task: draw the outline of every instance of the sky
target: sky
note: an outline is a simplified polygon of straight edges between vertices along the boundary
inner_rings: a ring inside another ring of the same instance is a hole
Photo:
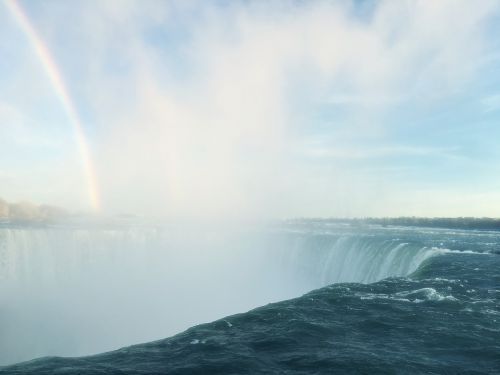
[[[500,2],[491,0],[393,1],[192,1],[64,0],[14,2],[37,37],[30,37],[13,10],[12,0],[2,0],[0,11],[0,197],[12,202],[24,200],[62,206],[71,210],[109,214],[128,213],[174,217],[240,216],[245,217],[483,216],[500,217]],[[41,44],[54,65],[51,74],[35,43]]]

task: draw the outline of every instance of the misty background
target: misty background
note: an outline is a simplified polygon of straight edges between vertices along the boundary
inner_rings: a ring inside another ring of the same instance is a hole
[[[166,337],[189,327],[271,302],[292,298],[336,281],[370,282],[391,276],[407,276],[429,257],[451,250],[403,241],[401,234],[369,233],[367,222],[304,222],[294,227],[271,219],[297,217],[456,216],[500,216],[500,69],[500,2],[492,0],[472,1],[213,1],[8,1],[0,4],[0,312],[0,365],[47,355],[83,355]]]
[[[202,217],[391,216],[500,216],[500,150],[496,144],[499,134],[499,2],[486,0],[478,2],[460,1],[382,1],[246,2],[148,1],[18,2],[52,55],[80,117],[97,177],[102,214],[129,213],[167,217]],[[0,17],[0,195],[9,202],[31,201],[83,212],[92,211],[75,134],[32,46],[6,7],[1,6]]]

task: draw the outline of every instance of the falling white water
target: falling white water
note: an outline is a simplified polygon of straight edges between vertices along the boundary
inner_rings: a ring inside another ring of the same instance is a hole
[[[195,227],[191,230],[149,226],[106,228],[60,226],[48,228],[6,227],[0,229],[0,365],[47,355],[77,356],[101,352],[132,344],[166,337],[194,325],[253,308],[268,303],[298,296],[310,290],[336,282],[373,282],[389,276],[404,276],[414,271],[422,261],[436,252],[431,249],[416,247],[396,240],[378,239],[353,235],[319,235],[249,230],[234,232]]]

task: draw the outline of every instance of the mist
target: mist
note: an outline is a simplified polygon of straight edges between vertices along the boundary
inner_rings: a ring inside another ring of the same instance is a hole
[[[24,3],[29,29],[2,7],[0,13],[1,54],[9,58],[0,64],[0,195],[11,203],[0,202],[0,365],[50,355],[75,356],[97,353],[173,335],[194,325],[300,295],[333,282],[371,282],[394,275],[406,276],[433,252],[426,248],[412,249],[395,267],[379,258],[380,273],[373,271],[349,241],[327,238],[311,245],[278,219],[298,217],[435,216],[500,216],[498,125],[498,93],[491,73],[499,62],[496,35],[500,6],[497,1],[389,1],[297,2],[107,1]],[[407,244],[388,242],[375,249],[392,261]]]
[[[49,229],[35,228],[1,229],[2,285],[0,289],[2,334],[0,340],[0,364],[6,364],[48,355],[84,355],[107,351],[131,344],[159,339],[177,333],[194,325],[295,295],[293,283],[287,284],[271,271],[271,263],[265,262],[259,241],[249,233],[238,233],[233,230],[218,231],[214,228],[147,227],[81,228],[56,227]],[[252,245],[243,242],[243,238],[252,239]]]
[[[252,2],[211,3],[199,2],[105,2],[69,4],[47,4],[30,8],[33,23],[54,56],[82,122],[96,176],[101,213],[193,218],[233,217],[275,218],[305,216],[377,216],[400,215],[452,216],[456,213],[494,217],[498,200],[494,167],[480,169],[481,161],[463,153],[472,146],[455,135],[454,120],[432,123],[433,111],[463,97],[480,83],[496,58],[491,49],[495,42],[487,33],[499,11],[495,1],[428,4],[424,2],[281,2],[265,5]],[[74,135],[45,76],[35,62],[13,72],[13,78],[26,92],[23,100],[6,100],[2,112],[7,124],[3,142],[16,142],[21,162],[14,172],[5,160],[3,197],[11,201],[28,200],[89,212],[89,193]],[[30,55],[29,44],[10,50],[13,61]],[[477,177],[486,180],[483,191],[474,191],[468,181]],[[417,127],[399,113],[422,113]],[[492,129],[476,127],[477,137],[487,139]],[[48,104],[42,113],[32,105],[37,97]],[[413,128],[421,133],[438,132],[433,139],[412,135]],[[17,98],[14,91],[6,89],[4,97]],[[67,6],[79,9],[64,17]],[[14,28],[7,14],[5,28]],[[456,197],[467,196],[467,205]],[[444,174],[452,184],[439,180]]]
[[[374,282],[390,276],[410,275],[425,259],[440,253],[438,249],[410,245],[401,241],[373,240],[373,235],[364,237],[354,228],[318,224],[317,229],[306,222],[270,223],[266,225],[219,224],[155,223],[129,220],[99,225],[80,223],[37,226],[0,227],[0,362],[0,366],[45,356],[78,356],[94,354],[172,336],[190,327],[247,311],[259,306],[300,296],[309,291],[337,282]]]

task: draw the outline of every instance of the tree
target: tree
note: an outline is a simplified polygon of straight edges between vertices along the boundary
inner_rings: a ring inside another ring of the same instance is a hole
[[[7,202],[0,198],[0,219],[7,219],[9,216],[9,206]]]

